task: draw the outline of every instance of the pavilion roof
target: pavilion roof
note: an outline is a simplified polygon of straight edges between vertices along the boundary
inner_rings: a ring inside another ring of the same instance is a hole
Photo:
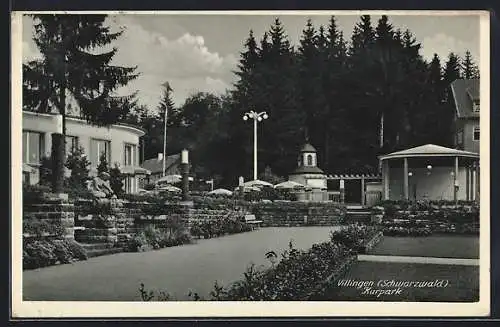
[[[436,145],[432,144],[425,144],[427,145],[418,146],[416,147],[379,156],[379,159],[383,160],[396,158],[415,157],[456,157],[454,156],[462,157],[479,158],[479,154],[477,153],[454,149]]]

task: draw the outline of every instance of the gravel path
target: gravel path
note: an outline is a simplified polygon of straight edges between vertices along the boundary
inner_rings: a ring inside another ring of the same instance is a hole
[[[308,249],[315,243],[329,240],[329,233],[336,227],[282,227],[280,228],[263,228],[255,231],[205,240],[200,240],[193,244],[140,253],[123,253],[93,258],[86,261],[23,272],[23,297],[25,301],[43,300],[48,301],[131,301],[140,300],[138,289],[142,281],[148,290],[165,290],[179,300],[186,300],[190,288],[207,298],[215,281],[224,284],[240,279],[247,266],[252,262],[258,265],[270,265],[264,255],[267,251],[274,250],[279,254],[288,247],[288,242],[292,240],[295,247],[301,249]]]

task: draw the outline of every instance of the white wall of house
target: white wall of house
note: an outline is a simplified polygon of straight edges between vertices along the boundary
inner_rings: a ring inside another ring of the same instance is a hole
[[[427,168],[409,168],[409,172],[413,175],[408,179],[409,183],[409,196],[410,200],[415,199],[415,190],[417,200],[454,200],[454,178],[452,174],[454,167],[433,167],[431,173],[427,174]],[[390,200],[404,200],[404,191],[403,168],[390,168],[389,179],[389,196]],[[467,189],[466,185],[467,179],[467,169],[464,167],[459,167],[458,176],[459,189],[457,194],[458,200],[467,200]]]
[[[91,152],[91,147],[96,149],[95,140],[101,140],[109,142],[109,166],[112,167],[117,163],[122,167],[139,167],[139,137],[145,134],[142,130],[130,126],[118,125],[113,125],[109,127],[101,127],[93,126],[82,120],[73,118],[66,118],[66,132],[67,136],[76,137],[80,146],[82,146],[87,157],[93,163],[91,166],[91,173],[93,176],[97,172],[96,168],[99,161],[100,150]],[[51,134],[57,131],[57,121],[55,115],[47,114],[40,114],[29,112],[23,112],[23,134],[31,132],[40,133],[41,137],[40,139],[42,151],[45,156],[50,156],[52,139]],[[137,182],[134,175],[127,181],[128,191],[133,193],[137,191]],[[33,153],[32,145],[28,146],[23,136],[23,149],[26,153],[26,158],[29,157],[29,152]],[[39,174],[37,168],[30,178],[30,183],[35,184],[39,182]],[[131,146],[131,155],[125,160],[125,145]],[[36,168],[38,164],[32,159],[27,163]],[[36,138],[32,137],[30,139],[32,144]],[[92,153],[95,158],[89,158]]]

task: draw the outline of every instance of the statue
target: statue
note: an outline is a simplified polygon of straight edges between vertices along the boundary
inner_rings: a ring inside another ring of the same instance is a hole
[[[87,186],[94,196],[98,198],[116,198],[116,196],[110,185],[109,181],[110,177],[109,173],[105,172],[101,172],[96,176],[89,180]]]

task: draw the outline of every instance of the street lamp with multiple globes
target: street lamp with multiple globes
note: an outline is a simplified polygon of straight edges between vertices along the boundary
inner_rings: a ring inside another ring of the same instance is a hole
[[[257,180],[257,122],[261,122],[263,120],[268,118],[269,117],[267,113],[266,112],[262,112],[258,113],[254,111],[248,111],[250,112],[246,112],[243,116],[243,120],[247,121],[249,118],[254,120],[254,173],[253,171],[254,176],[254,180]]]

